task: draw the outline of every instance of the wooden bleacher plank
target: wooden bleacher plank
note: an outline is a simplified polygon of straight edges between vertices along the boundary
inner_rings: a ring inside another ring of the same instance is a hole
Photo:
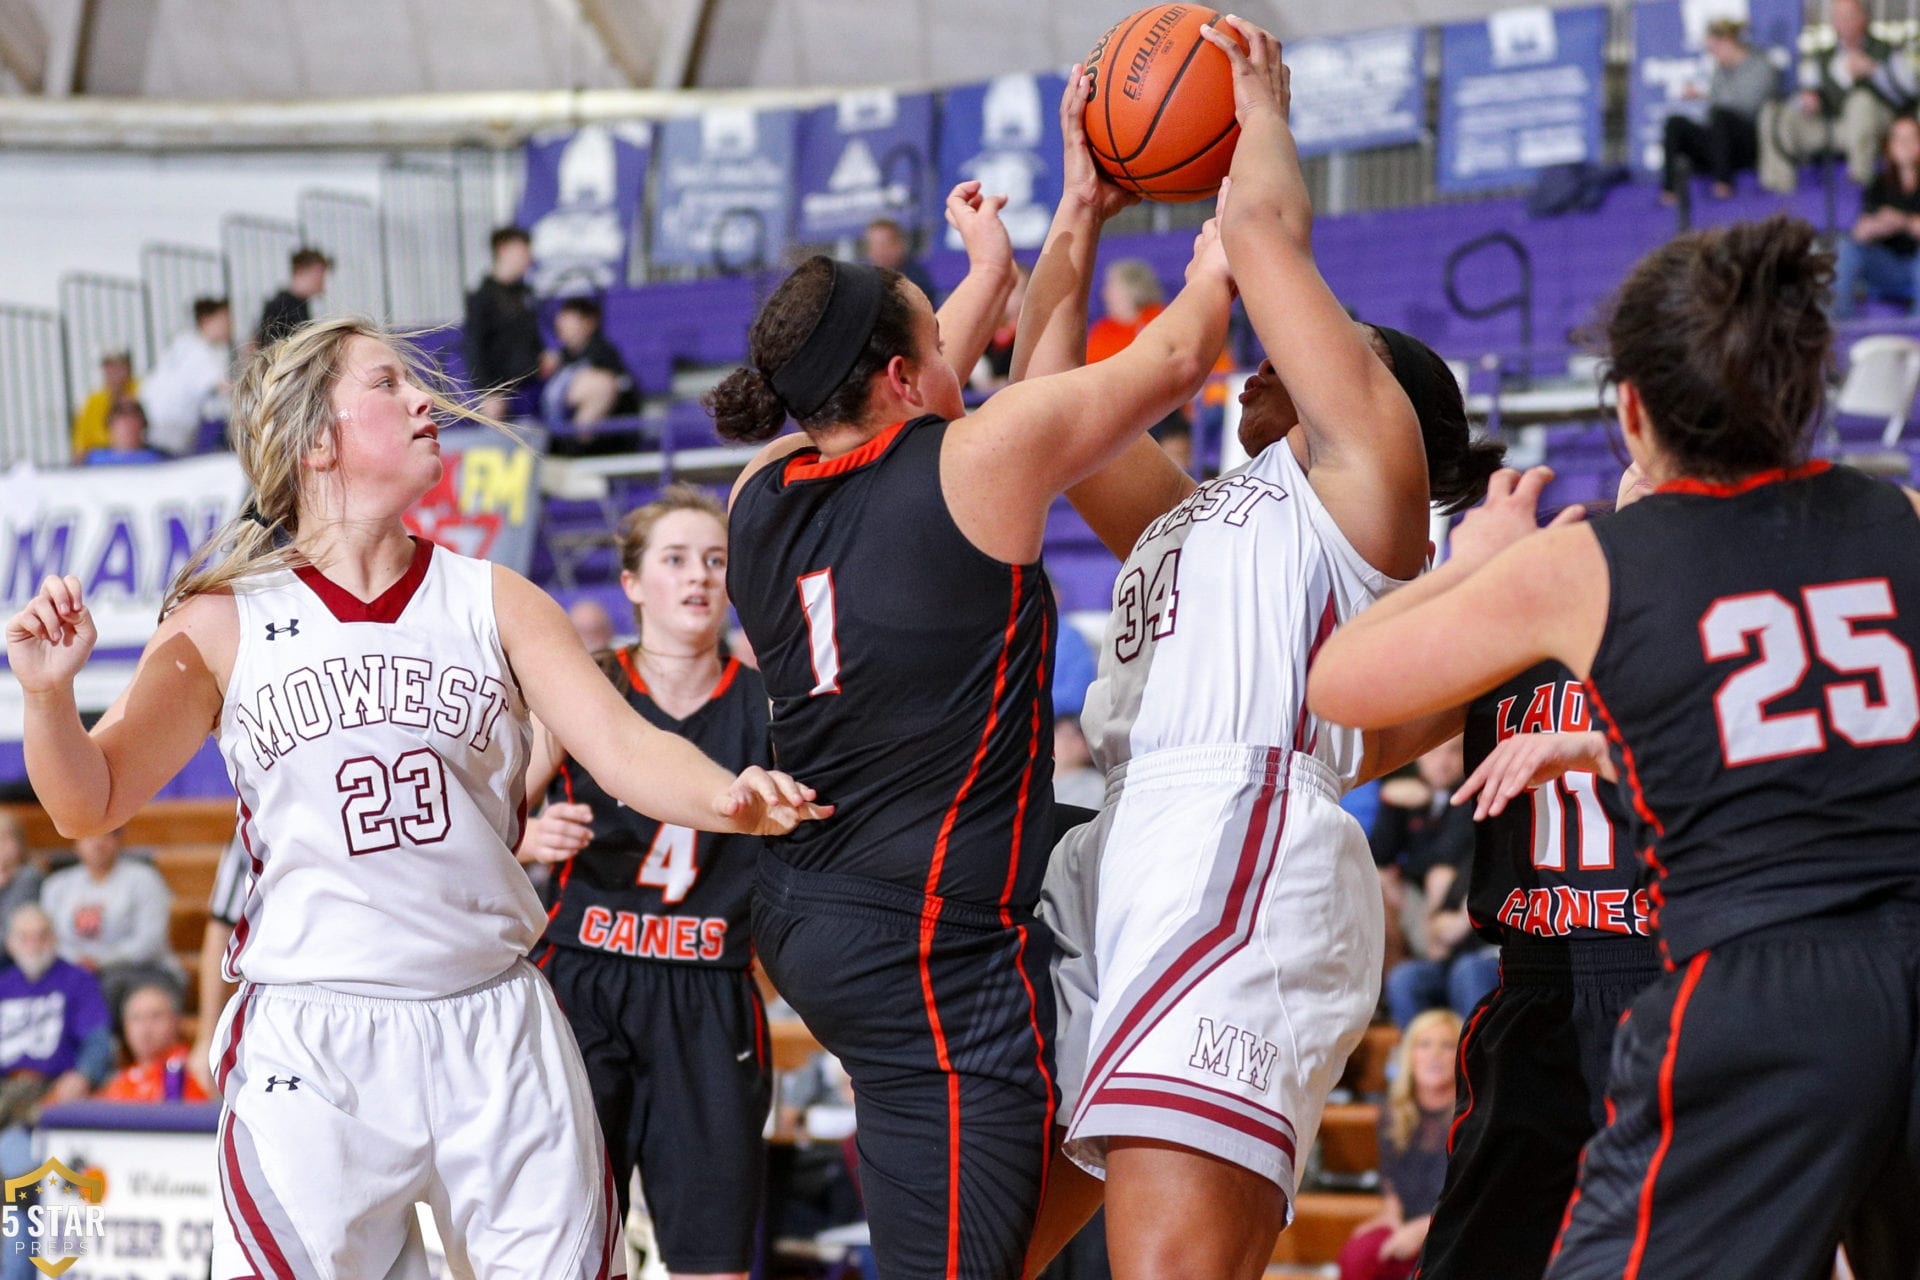
[[[1362,1098],[1377,1097],[1384,1094],[1386,1087],[1386,1072],[1388,1061],[1399,1040],[1398,1029],[1389,1024],[1376,1024],[1369,1027],[1348,1063],[1340,1084]]]
[[[147,805],[130,819],[126,829],[126,843],[130,846],[162,846],[184,844],[223,844],[231,837],[235,823],[234,801],[224,800],[162,801]],[[58,834],[46,812],[36,804],[8,804],[0,807],[21,821],[30,849],[65,848],[72,843]]]
[[[1355,1227],[1382,1212],[1385,1198],[1375,1195],[1324,1193],[1302,1193],[1296,1198],[1294,1222],[1279,1236],[1272,1257],[1274,1265],[1317,1266],[1335,1261]]]
[[[1323,1165],[1330,1172],[1346,1174],[1362,1173],[1379,1169],[1378,1133],[1379,1107],[1369,1102],[1328,1105],[1324,1114],[1319,1137]]]

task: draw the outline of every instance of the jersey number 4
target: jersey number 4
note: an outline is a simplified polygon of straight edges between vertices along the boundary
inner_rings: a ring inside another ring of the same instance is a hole
[[[423,747],[404,753],[390,765],[374,757],[359,757],[344,761],[335,775],[338,792],[346,797],[341,816],[350,855],[356,856],[395,849],[404,841],[416,845],[434,844],[446,838],[451,825],[444,763],[434,750]]]
[[[1175,634],[1179,596],[1177,585],[1180,551],[1177,547],[1164,553],[1149,578],[1142,567],[1133,568],[1122,580],[1116,595],[1115,616],[1122,626],[1115,637],[1115,655],[1122,662],[1129,662],[1140,656],[1149,636],[1156,640]]]
[[[1821,710],[1769,711],[1769,704],[1801,687],[1811,666],[1806,634],[1811,630],[1814,650],[1824,665],[1839,675],[1871,675],[1879,687],[1877,698],[1864,678],[1825,684],[1825,720],[1840,737],[1858,748],[1908,741],[1920,726],[1920,686],[1911,649],[1889,631],[1858,627],[1861,621],[1893,619],[1897,614],[1887,579],[1869,579],[1805,587],[1800,607],[1772,590],[1716,599],[1698,624],[1704,653],[1709,663],[1753,655],[1754,660],[1728,677],[1714,699],[1725,763],[1732,767],[1823,751],[1827,743]]]
[[[638,873],[636,881],[639,885],[660,888],[664,904],[677,904],[685,898],[698,879],[699,871],[696,861],[697,833],[691,829],[662,823]]]

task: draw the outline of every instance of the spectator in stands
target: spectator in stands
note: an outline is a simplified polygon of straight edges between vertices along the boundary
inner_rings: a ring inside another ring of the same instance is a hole
[[[254,346],[267,347],[312,320],[311,299],[324,292],[327,274],[332,264],[325,254],[315,248],[304,246],[293,252],[290,258],[290,279],[288,285],[266,302],[254,336]]]
[[[1446,1004],[1445,960],[1457,945],[1465,952],[1474,936],[1465,928],[1464,893],[1475,840],[1471,813],[1448,805],[1453,789],[1465,778],[1461,740],[1456,738],[1423,755],[1412,771],[1384,780],[1379,793],[1380,806],[1368,836],[1381,877],[1387,919],[1386,977],[1389,1008],[1400,1025],[1425,1006],[1438,967],[1440,996],[1430,1003]],[[1411,1003],[1403,1019],[1392,998],[1401,989]],[[1461,899],[1452,913],[1443,908],[1456,892]],[[1459,977],[1464,989],[1472,974],[1463,969]],[[1410,964],[1431,966],[1417,971],[1406,968]]]
[[[100,359],[102,385],[91,393],[83,403],[72,424],[72,462],[80,464],[93,449],[109,447],[108,418],[114,405],[122,400],[138,397],[139,385],[133,376],[130,352],[123,348],[104,352]]]
[[[542,367],[548,360],[538,322],[533,291],[524,279],[532,264],[530,233],[517,225],[496,229],[491,235],[492,265],[490,273],[467,298],[463,334],[468,383],[477,391],[488,392],[479,405],[481,412],[500,420],[515,415],[517,393],[548,369]]]
[[[865,258],[870,265],[898,271],[917,287],[937,306],[938,302],[932,280],[923,263],[913,256],[907,235],[901,224],[891,218],[874,219],[866,228],[864,239]]]
[[[180,997],[174,989],[165,984],[143,983],[127,991],[120,1009],[121,1038],[130,1064],[110,1079],[97,1096],[104,1100],[128,1102],[197,1102],[209,1100],[210,1095],[188,1068],[190,1049],[182,1037]]]
[[[568,617],[589,652],[600,652],[612,648],[616,632],[614,621],[606,608],[598,601],[589,597],[581,597],[568,608]]]
[[[111,1005],[117,1008],[121,995],[142,982],[154,981],[180,988],[184,976],[168,947],[172,892],[159,872],[144,859],[123,858],[120,831],[79,838],[73,845],[80,864],[47,876],[40,899],[53,922],[61,956],[96,973]]]
[[[10,919],[15,908],[28,903],[37,903],[43,880],[42,871],[29,860],[24,828],[11,813],[0,812],[0,920]]]
[[[563,301],[553,321],[559,346],[553,361],[554,371],[542,391],[542,408],[548,424],[557,432],[571,426],[577,438],[590,438],[593,427],[611,417],[638,414],[641,393],[622,356],[601,329],[602,311],[600,304],[591,298],[575,297]]]
[[[1799,92],[1790,99],[1768,103],[1759,118],[1760,149],[1759,170],[1762,185],[1780,194],[1790,194],[1797,184],[1797,164],[1821,152],[1838,151],[1845,156],[1849,175],[1862,187],[1871,181],[1885,133],[1895,116],[1912,109],[1916,96],[1915,70],[1906,55],[1870,33],[1868,11],[1862,0],[1832,0],[1831,19],[1836,44],[1828,51],[1799,63]]]
[[[1910,310],[1920,310],[1920,192],[1920,121],[1902,115],[1890,126],[1885,143],[1885,163],[1863,193],[1862,210],[1849,235],[1838,241],[1833,315],[1837,318],[1851,317],[1863,287],[1873,296],[1906,302]]]
[[[1112,262],[1105,271],[1101,286],[1101,299],[1105,314],[1089,327],[1087,358],[1089,364],[1108,358],[1127,347],[1144,327],[1164,309],[1164,295],[1160,281],[1150,264],[1143,259],[1127,258]]]
[[[139,399],[147,414],[149,445],[171,455],[184,456],[196,452],[202,422],[226,420],[232,357],[232,315],[227,298],[202,296],[193,302],[193,327],[176,335],[147,374]]]
[[[108,442],[106,446],[90,450],[83,460],[83,465],[120,465],[152,463],[167,460],[167,455],[150,447],[147,441],[147,418],[140,400],[128,398],[113,405],[108,415]]]
[[[985,352],[970,376],[969,385],[977,394],[990,394],[1009,383],[1018,318],[1025,299],[1029,273],[1016,263],[1014,286],[1003,309],[1001,326],[994,333]]]
[[[1381,1215],[1357,1227],[1338,1258],[1341,1280],[1405,1280],[1414,1273],[1446,1173],[1448,1132],[1456,1102],[1455,1056],[1461,1031],[1461,1019],[1449,1010],[1430,1010],[1416,1017],[1405,1031],[1392,1059],[1388,1097],[1379,1119],[1381,1190],[1388,1204]]]
[[[1497,983],[1499,975],[1499,950],[1475,932],[1466,909],[1473,848],[1470,825],[1459,863],[1432,864],[1425,872],[1423,887],[1427,908],[1416,950],[1428,958],[1404,960],[1387,973],[1384,994],[1392,1021],[1404,1029],[1424,1010],[1447,1006],[1464,1018]]]
[[[195,1039],[188,1058],[188,1068],[205,1091],[214,1090],[209,1053],[220,1014],[238,987],[225,979],[222,963],[225,952],[244,910],[251,883],[250,859],[243,835],[238,830],[221,852],[209,901],[207,922],[204,928],[197,972],[197,1018]]]
[[[83,1099],[107,1076],[113,1061],[109,1014],[96,979],[85,970],[58,958],[52,924],[38,904],[19,905],[7,919],[6,949],[14,964],[0,973],[0,1178],[17,1178],[36,1167],[31,1128],[44,1108]],[[7,1280],[27,1280],[38,1275],[27,1252],[10,1247],[18,1236],[0,1240],[0,1276]]]
[[[1709,177],[1714,198],[1725,199],[1733,194],[1733,178],[1738,171],[1755,166],[1758,154],[1757,121],[1762,108],[1776,94],[1780,76],[1769,58],[1746,43],[1744,23],[1719,19],[1708,26],[1705,43],[1714,67],[1707,95],[1709,112],[1704,123],[1676,113],[1665,120],[1662,201],[1676,203],[1690,174],[1699,173]],[[1698,96],[1698,88],[1689,86],[1689,95]]]

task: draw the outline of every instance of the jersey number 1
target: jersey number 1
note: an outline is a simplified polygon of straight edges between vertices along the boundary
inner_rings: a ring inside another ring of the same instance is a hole
[[[1704,654],[1710,663],[1753,654],[1755,660],[1726,678],[1714,700],[1725,763],[1732,767],[1822,751],[1827,744],[1820,710],[1769,712],[1768,704],[1800,687],[1811,666],[1801,608],[1776,592],[1765,591],[1720,598],[1709,607],[1698,625]],[[1830,683],[1824,688],[1825,718],[1840,737],[1858,748],[1908,741],[1920,726],[1920,686],[1911,649],[1888,631],[1856,628],[1857,622],[1897,617],[1888,580],[1869,579],[1804,587],[1801,599],[1819,659],[1836,674],[1874,676],[1879,687],[1876,701],[1865,679]]]
[[[837,641],[837,612],[832,572],[830,568],[803,575],[797,580],[799,593],[808,628],[810,654],[815,680],[809,695],[835,694],[839,692],[840,656]]]

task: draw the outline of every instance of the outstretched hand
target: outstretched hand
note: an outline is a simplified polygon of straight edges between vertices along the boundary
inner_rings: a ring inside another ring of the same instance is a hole
[[[84,665],[97,640],[96,626],[85,604],[79,578],[70,576],[45,578],[38,593],[5,625],[9,669],[26,694],[50,692],[71,683]]]
[[[1480,765],[1452,794],[1451,805],[1459,806],[1478,796],[1473,819],[1479,821],[1502,813],[1511,799],[1571,772],[1594,772],[1611,783],[1618,778],[1603,734],[1596,732],[1575,733],[1522,733],[1503,739]]]
[[[1101,171],[1092,156],[1085,130],[1085,114],[1094,89],[1095,77],[1077,63],[1069,75],[1060,103],[1060,117],[1063,140],[1063,198],[1079,202],[1104,221],[1139,201],[1141,197],[1114,184]]]
[[[1221,50],[1228,58],[1231,68],[1236,120],[1244,127],[1253,116],[1271,111],[1283,122],[1288,119],[1291,99],[1290,70],[1283,60],[1280,41],[1263,29],[1234,15],[1226,15],[1200,29],[1201,36]]]
[[[1011,264],[1014,257],[1009,235],[1000,215],[1009,198],[1005,195],[984,195],[979,180],[969,180],[957,184],[948,195],[945,206],[945,220],[958,234],[967,254],[970,268]]]
[[[818,793],[784,773],[753,766],[741,772],[727,792],[715,799],[715,811],[719,816],[730,820],[736,830],[749,834],[782,835],[789,833],[802,822],[823,819],[832,815],[835,806],[812,803]]]
[[[1487,562],[1508,547],[1539,532],[1538,507],[1543,488],[1555,477],[1550,466],[1535,466],[1523,474],[1505,467],[1491,476],[1485,502],[1468,513],[1450,537],[1449,556],[1473,566]],[[1562,510],[1548,527],[1558,527],[1584,520],[1585,508],[1577,504]]]

